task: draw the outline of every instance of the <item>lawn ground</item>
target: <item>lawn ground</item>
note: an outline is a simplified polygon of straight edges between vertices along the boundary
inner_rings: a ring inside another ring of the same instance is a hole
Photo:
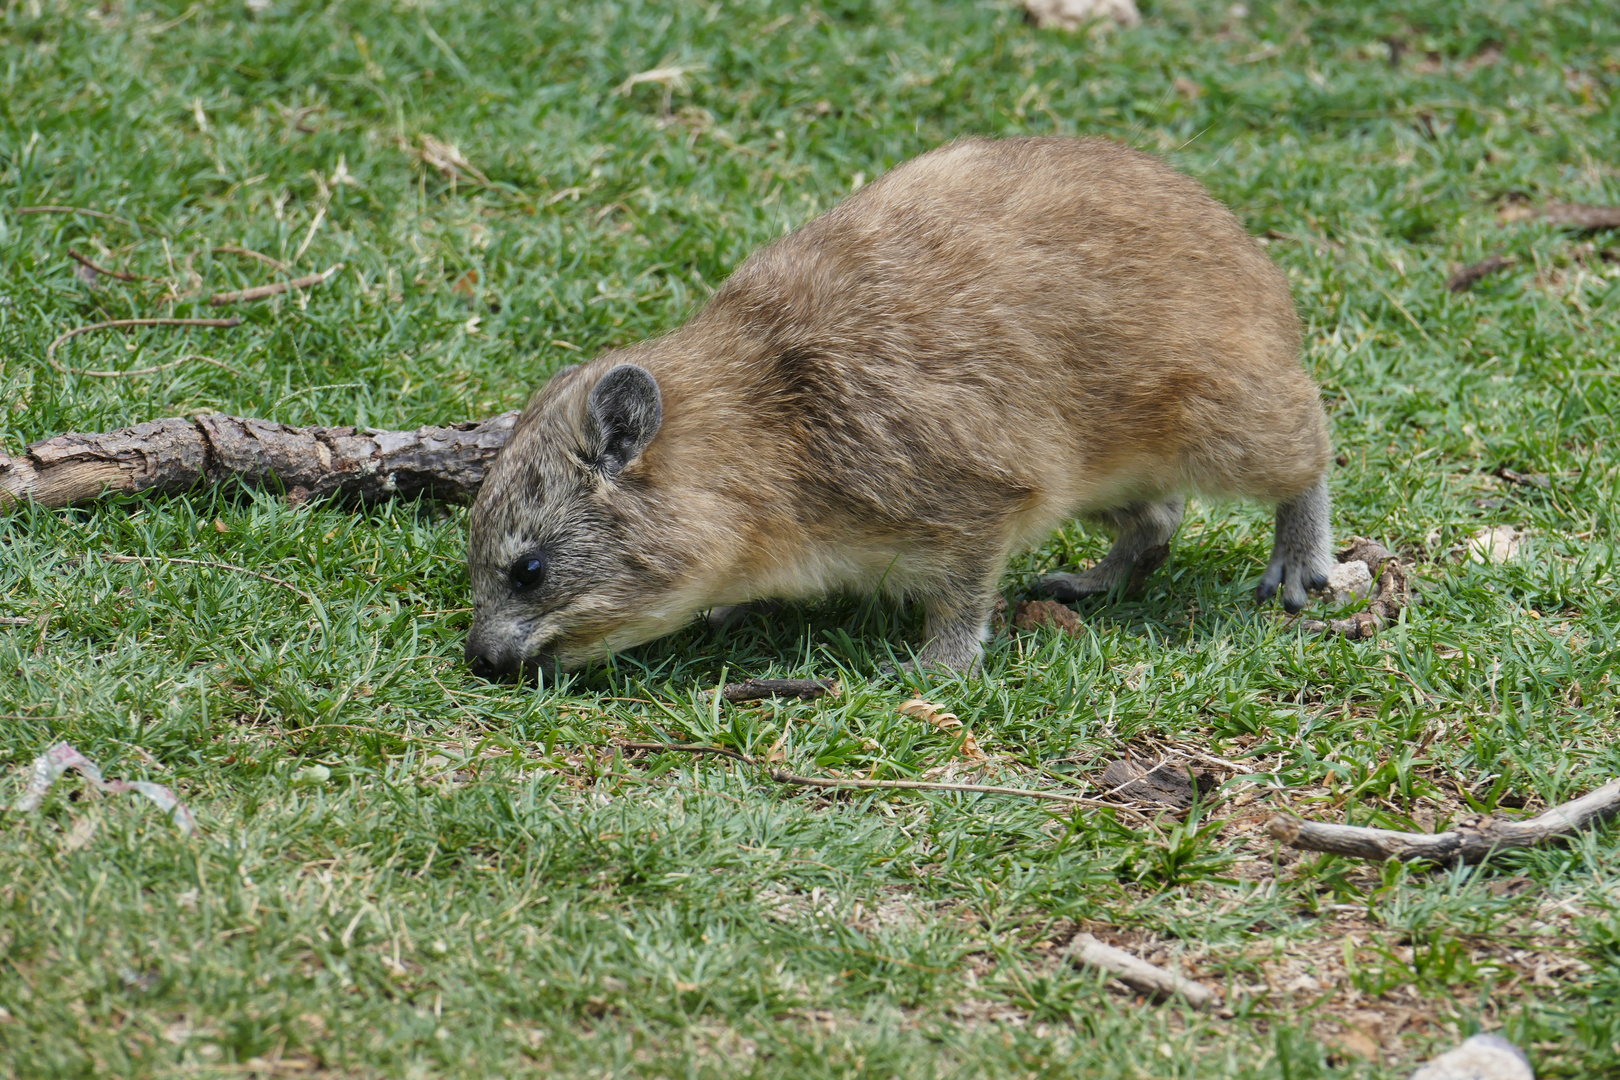
[[[1292,855],[1263,837],[1270,812],[1431,829],[1477,809],[1526,813],[1616,775],[1616,416],[1620,234],[1562,229],[1527,214],[1547,202],[1620,203],[1620,22],[1602,1],[1145,2],[1142,28],[1078,36],[1031,28],[1010,3],[289,3],[0,4],[0,452],[49,436],[213,410],[292,422],[397,427],[482,417],[515,406],[561,364],[675,326],[746,254],[903,159],[963,133],[1100,133],[1165,155],[1231,206],[1290,276],[1335,431],[1336,534],[1378,537],[1412,563],[1421,601],[1374,642],[1306,636],[1251,600],[1271,539],[1263,508],[1199,503],[1143,594],[1083,605],[1084,633],[1002,633],[981,677],[902,687],[875,677],[918,633],[917,616],[835,598],[721,635],[696,627],[552,689],[482,684],[458,660],[468,621],[464,509],[402,502],[360,511],[232,489],[62,511],[18,507],[0,530],[0,798],[12,799],[34,756],[65,739],[117,776],[174,786],[200,822],[188,839],[147,803],[63,780],[38,814],[0,817],[0,1073],[19,1076],[1404,1077],[1417,1057],[1477,1029],[1503,1030],[1552,1078],[1620,1072],[1620,879],[1614,830],[1453,873]],[[1193,815],[1066,812],[1022,799],[936,794],[826,796],[783,788],[737,761],[619,752],[615,741],[671,739],[782,753],[798,773],[958,778],[1096,794],[1102,766],[1128,753],[1203,768],[1222,785]],[[1080,929],[1189,971],[1227,993],[1222,1016],[1145,1003],[1060,959]],[[106,318],[213,315],[205,296],[282,274],[246,248],[304,275],[343,264],[325,285],[246,307],[235,329],[93,332],[45,354],[64,330]],[[702,695],[726,674],[840,676],[846,692],[829,701],[718,708]],[[1043,568],[1097,558],[1107,540],[1075,528],[1009,570],[1010,600]],[[896,711],[918,689],[959,715],[991,760],[974,769],[954,736]],[[1480,563],[1462,554],[1470,534],[1501,524],[1525,533],[1515,559]],[[1514,261],[1467,292],[1447,292],[1448,271],[1497,253]],[[138,280],[87,276],[68,249]],[[20,214],[42,204],[101,212]],[[177,555],[256,573],[162,561]]]

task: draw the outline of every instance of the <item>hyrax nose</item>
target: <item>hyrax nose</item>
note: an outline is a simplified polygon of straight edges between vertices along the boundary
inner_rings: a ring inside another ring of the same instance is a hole
[[[511,668],[478,648],[470,641],[465,648],[465,659],[471,673],[476,677],[491,681],[497,680],[510,673]]]

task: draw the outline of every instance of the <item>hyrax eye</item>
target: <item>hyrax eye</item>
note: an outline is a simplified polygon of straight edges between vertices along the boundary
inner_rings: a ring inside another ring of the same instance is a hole
[[[544,578],[546,559],[542,553],[533,553],[517,559],[509,570],[509,578],[514,591],[525,591],[538,585]]]

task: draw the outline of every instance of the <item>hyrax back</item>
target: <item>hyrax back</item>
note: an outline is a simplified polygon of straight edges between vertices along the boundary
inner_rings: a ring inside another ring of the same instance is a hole
[[[998,578],[1009,556],[1080,515],[1114,528],[1115,549],[1093,570],[1047,578],[1047,590],[1063,599],[1102,590],[1161,561],[1187,492],[1253,497],[1277,503],[1277,548],[1260,590],[1297,608],[1327,570],[1327,434],[1317,389],[1299,365],[1300,330],[1284,278],[1226,209],[1159,160],[1103,140],[1049,139],[961,140],[902,165],[815,220],[750,257],[692,320],[664,338],[604,354],[551,380],[527,407],[473,506],[469,562],[477,612],[466,650],[475,670],[498,675],[533,666],[567,669],[679,628],[701,610],[762,598],[803,598],[835,590],[880,591],[926,605],[925,663],[968,668],[977,661]]]

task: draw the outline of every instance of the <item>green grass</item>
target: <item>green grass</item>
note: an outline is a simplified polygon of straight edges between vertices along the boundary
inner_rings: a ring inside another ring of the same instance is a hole
[[[1620,23],[1604,0],[1250,2],[1246,18],[1217,3],[1145,0],[1140,30],[1079,36],[1033,30],[1010,3],[438,4],[28,3],[0,4],[0,447],[209,409],[307,423],[401,426],[481,417],[517,405],[558,365],[674,326],[750,251],[896,163],[962,133],[1092,133],[1163,153],[1231,205],[1290,275],[1345,464],[1333,474],[1337,533],[1378,536],[1416,561],[1422,602],[1371,644],[1304,638],[1251,602],[1270,536],[1260,507],[1198,505],[1142,596],[1083,607],[1084,636],[1000,636],[982,678],[929,684],[996,759],[995,782],[1063,787],[1124,752],[1233,758],[1246,769],[1185,823],[955,795],[817,797],[725,760],[618,754],[614,739],[687,739],[785,755],[798,772],[921,776],[956,760],[952,737],[895,713],[904,689],[871,677],[918,633],[917,616],[834,599],[720,636],[695,627],[552,690],[484,685],[464,673],[466,512],[422,503],[353,511],[230,489],[61,512],[23,506],[0,522],[0,615],[50,621],[0,630],[0,797],[52,741],[68,739],[113,775],[174,785],[198,814],[200,834],[186,840],[146,803],[62,782],[39,814],[0,819],[0,1073],[27,1077],[105,1075],[1024,1077],[1406,1076],[1415,1057],[1484,1026],[1531,1046],[1541,1076],[1584,1078],[1620,1071],[1620,882],[1614,829],[1468,871],[1428,872],[1277,852],[1260,828],[1279,806],[1333,820],[1434,825],[1479,806],[1511,813],[1569,797],[1615,774],[1617,323],[1620,237],[1501,220],[1513,199],[1620,203]],[[346,264],[325,287],[249,307],[238,329],[86,334],[60,349],[67,370],[152,367],[201,352],[218,362],[111,380],[57,372],[44,350],[64,330],[103,318],[209,314],[207,294],[274,279],[242,246],[313,271]],[[1184,963],[1232,996],[1231,1017],[1141,1004],[1056,959],[1078,928]],[[716,710],[700,695],[726,673],[841,675],[842,699]],[[1009,597],[1045,566],[1097,558],[1106,541],[1074,529],[1011,568]],[[1530,530],[1518,560],[1484,567],[1455,557],[1468,534],[1497,523]],[[102,553],[205,558],[282,577],[321,602],[231,570],[108,563]],[[1518,260],[1465,295],[1445,291],[1447,268],[1498,251]],[[456,145],[476,172],[450,179],[415,154],[430,136]],[[82,281],[67,248],[153,281]],[[674,87],[619,88],[631,74],[670,64],[693,69]],[[134,221],[15,212],[40,203],[88,207]],[[1502,466],[1551,478],[1548,490],[1497,482]]]

